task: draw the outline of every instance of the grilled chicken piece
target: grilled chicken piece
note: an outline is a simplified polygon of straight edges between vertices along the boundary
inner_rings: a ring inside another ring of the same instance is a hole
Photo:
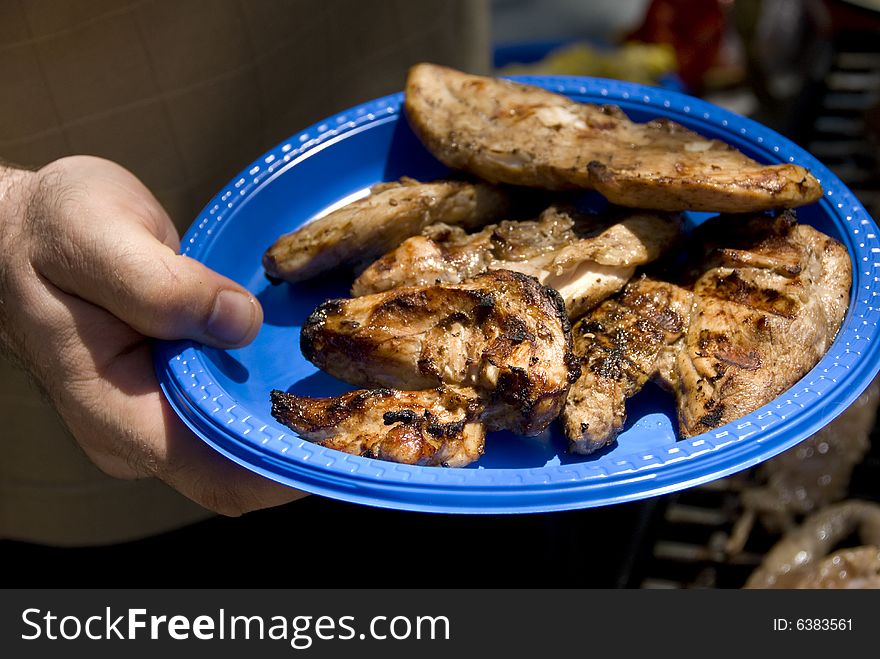
[[[598,217],[550,206],[536,221],[505,221],[474,234],[466,234],[462,229],[442,224],[428,226],[423,235],[412,237],[368,267],[353,284],[352,294],[356,296],[388,290],[401,286],[437,283],[458,283],[487,270],[496,269],[515,270],[536,277],[540,282],[557,290],[565,301],[569,317],[576,318],[622,288],[634,273],[636,267],[652,261],[669,248],[679,235],[681,225],[680,216],[653,213],[635,212],[619,217]]]
[[[699,434],[746,415],[775,398],[809,371],[829,348],[843,320],[848,305],[851,282],[851,262],[847,251],[841,243],[809,226],[796,224],[793,212],[786,212],[771,221],[761,215],[745,220],[724,216],[708,221],[695,236],[701,243],[727,245],[708,256],[694,285],[694,300],[685,348],[679,352],[676,361],[679,428],[683,437]]]
[[[461,284],[402,288],[363,297],[327,301],[312,314],[301,331],[301,348],[304,356],[329,374],[361,387],[385,387],[420,391],[446,385],[472,387],[488,396],[488,406],[481,416],[490,430],[505,428],[524,435],[535,435],[545,429],[560,412],[572,381],[577,378],[578,368],[572,349],[570,326],[558,293],[541,285],[534,278],[515,272],[495,269]]]
[[[624,400],[638,391],[651,377],[676,393],[680,436],[687,437],[705,432],[743,416],[764,405],[805,375],[828,349],[841,324],[847,307],[852,270],[848,253],[840,243],[808,226],[796,224],[793,213],[788,211],[776,218],[723,216],[712,219],[695,232],[696,263],[686,279],[688,289],[644,278],[629,285],[621,295],[605,302],[578,323],[573,330],[575,351],[582,361],[582,378],[572,386],[563,419],[574,452],[589,453],[613,441],[625,422]]]
[[[806,518],[801,526],[787,533],[767,554],[759,567],[749,578],[745,588],[880,588],[880,505],[863,501],[851,500],[830,506]],[[833,548],[856,533],[866,546],[842,551],[835,555],[829,555]]]
[[[268,276],[293,282],[299,282],[336,269],[348,267],[358,270],[397,245],[407,237],[417,234],[426,226],[440,221],[467,228],[477,228],[506,216],[511,207],[511,200],[507,192],[489,185],[454,181],[423,183],[405,177],[400,182],[380,184],[374,187],[370,194],[279,238],[264,254],[263,264]]]
[[[359,390],[330,398],[312,398],[293,395],[276,390],[271,393],[273,416],[306,439],[322,446],[353,454],[408,464],[460,467],[478,459],[483,453],[485,427],[479,419],[486,403],[477,391],[467,388],[444,387],[425,391],[400,391],[388,389]]]
[[[823,195],[819,182],[804,168],[793,164],[761,165],[719,140],[709,140],[675,123],[660,119],[641,124],[630,121],[618,107],[583,104],[538,88],[497,79],[475,76],[432,64],[418,64],[410,70],[406,86],[405,110],[412,128],[432,154],[449,166],[468,171],[486,180],[552,189],[593,188],[618,205],[671,211],[692,210],[743,212],[794,207],[815,201]]]
[[[642,276],[629,284],[618,297],[608,300],[575,324],[572,331],[575,354],[582,356],[581,377],[572,385],[563,414],[565,432],[570,441],[570,450],[575,453],[589,454],[613,442],[623,427],[626,418],[625,401],[639,391],[651,378],[671,389],[675,380],[674,367],[675,355],[681,348],[690,315],[692,296],[686,289]]]

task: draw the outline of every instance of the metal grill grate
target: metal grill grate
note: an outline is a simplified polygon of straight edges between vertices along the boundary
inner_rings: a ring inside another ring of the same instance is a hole
[[[812,107],[814,118],[802,142],[810,152],[825,164],[850,187],[872,216],[876,218],[880,205],[880,168],[876,154],[880,137],[880,53],[876,49],[876,35],[847,32],[837,38],[837,47],[831,63],[831,68],[819,84],[818,96],[819,102]]]
[[[734,557],[727,556],[726,545],[740,512],[739,493],[747,483],[748,475],[737,475],[668,496],[651,554],[647,559],[643,575],[636,575],[634,586],[646,588],[739,588],[760,562],[763,552],[753,550],[751,538],[748,547]]]

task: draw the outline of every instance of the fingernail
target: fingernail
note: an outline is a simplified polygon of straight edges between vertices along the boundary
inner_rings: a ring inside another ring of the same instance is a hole
[[[206,330],[207,334],[219,342],[231,345],[238,345],[244,342],[252,331],[255,317],[255,303],[251,297],[233,290],[223,290],[218,293]]]

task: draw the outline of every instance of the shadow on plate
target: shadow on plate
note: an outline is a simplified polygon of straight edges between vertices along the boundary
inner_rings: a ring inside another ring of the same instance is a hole
[[[201,351],[208,359],[225,377],[234,382],[240,384],[246,382],[250,375],[248,369],[237,359],[227,351],[204,346]]]
[[[310,375],[299,380],[287,388],[287,393],[293,394],[298,396],[321,397],[326,397],[337,396],[347,392],[353,390],[353,386],[335,378],[322,371],[316,371]]]
[[[597,460],[614,448],[615,444],[588,456],[569,453],[567,447],[567,440],[562,432],[559,422],[555,422],[551,427],[538,436],[526,437],[507,432],[489,433],[486,439],[486,453],[481,459],[466,468],[503,469],[518,469],[539,468],[548,466],[572,464]]]
[[[277,284],[267,282],[264,288],[257,293],[256,297],[263,308],[265,324],[284,327],[300,327],[318,305],[329,299],[349,297],[349,289],[352,278],[349,274],[322,278],[319,285],[313,282],[293,283],[284,282]]]
[[[394,181],[406,176],[422,181],[428,181],[449,177],[451,171],[427,151],[413,132],[406,121],[396,121],[383,172],[383,181]]]

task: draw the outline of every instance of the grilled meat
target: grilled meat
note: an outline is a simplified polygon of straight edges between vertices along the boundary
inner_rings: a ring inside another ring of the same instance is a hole
[[[582,358],[581,377],[572,385],[563,414],[565,432],[570,441],[570,450],[575,453],[589,454],[613,442],[623,427],[625,420],[625,401],[639,391],[652,378],[670,387],[675,379],[673,367],[676,354],[681,348],[690,315],[692,294],[679,286],[643,277],[630,282],[618,297],[608,300],[575,324],[572,331],[575,353]]]
[[[721,212],[746,212],[803,205],[821,198],[821,184],[804,168],[792,164],[762,165],[719,140],[709,140],[673,122],[659,119],[642,124],[630,121],[618,107],[577,103],[559,95],[530,86],[467,74],[432,64],[418,64],[410,70],[406,86],[405,111],[410,123],[426,147],[446,165],[468,171],[486,180],[552,189],[593,188],[618,205],[671,211],[698,210]]]
[[[761,565],[749,578],[745,588],[880,588],[880,505],[861,501],[851,500],[830,506],[809,516],[802,525],[786,534],[766,555]],[[848,550],[829,556],[831,550],[856,532],[865,546]]]
[[[694,285],[694,301],[685,347],[678,353],[676,362],[679,426],[681,434],[686,437],[705,432],[740,417],[769,402],[807,373],[827,350],[841,325],[848,305],[851,282],[851,260],[841,243],[809,226],[797,224],[791,211],[771,220],[760,215],[746,220],[723,216],[709,221],[695,237],[702,243],[732,245],[709,254]]]
[[[443,387],[425,391],[400,391],[388,389],[359,390],[330,398],[312,398],[294,395],[275,390],[271,395],[273,416],[306,439],[320,445],[348,453],[408,464],[457,467],[464,466],[482,456],[486,428],[478,418],[485,408],[485,402],[477,391],[467,388]]]
[[[563,297],[570,317],[577,317],[620,289],[632,276],[636,267],[654,260],[672,244],[679,235],[681,222],[679,216],[653,213],[634,212],[618,217],[599,218],[564,208],[550,207],[535,221],[505,221],[469,235],[461,229],[442,224],[428,226],[422,236],[414,236],[369,266],[353,284],[352,295],[365,295],[407,285],[426,285],[432,283],[458,283],[489,269],[511,269],[534,276],[545,285],[555,288]]]
[[[543,431],[560,412],[572,381],[577,377],[578,368],[572,352],[570,327],[559,295],[527,275],[496,269],[460,284],[408,287],[351,299],[327,301],[311,315],[301,333],[302,354],[325,372],[358,386],[421,390],[447,385],[472,387],[488,396],[488,406],[481,416],[490,430],[505,428],[526,436]]]
[[[462,229],[439,223],[425,228],[423,234],[406,239],[402,244],[368,266],[353,283],[351,290],[352,296],[368,295],[406,286],[425,286],[433,284],[457,284],[488,270],[492,260],[492,232],[496,225],[490,225],[478,233],[468,234]]]
[[[575,350],[582,360],[582,376],[571,389],[564,416],[567,435],[575,452],[589,453],[613,441],[625,421],[624,402],[651,377],[675,392],[678,404],[679,432],[684,438],[704,432],[748,414],[776,397],[810,370],[829,347],[842,322],[847,307],[851,277],[850,259],[842,244],[806,225],[797,225],[790,210],[775,218],[722,216],[705,223],[694,235],[695,261],[681,287],[648,279],[635,281],[618,297],[608,300],[574,326]]]
[[[510,198],[507,192],[489,185],[454,181],[423,183],[405,178],[399,182],[382,184],[374,187],[370,194],[279,238],[264,254],[263,264],[268,276],[293,282],[302,281],[342,267],[350,267],[357,270],[398,245],[407,237],[417,234],[427,225],[438,222],[470,228],[477,228],[506,216],[511,207]]]

